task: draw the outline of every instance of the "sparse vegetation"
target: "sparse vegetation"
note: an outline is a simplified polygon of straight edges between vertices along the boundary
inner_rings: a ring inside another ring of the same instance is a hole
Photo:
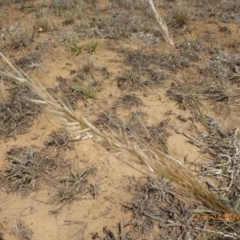
[[[96,197],[93,191],[91,194],[91,185],[87,182],[86,178],[90,171],[92,171],[92,167],[87,167],[87,168],[81,171],[77,171],[77,172],[72,169],[71,169],[69,174],[62,176],[59,177],[58,181],[59,181],[56,192],[52,197],[51,201],[52,203],[55,207],[51,212],[51,213],[56,214],[60,212],[64,206],[73,203],[74,200],[78,200],[84,197],[88,192],[93,198]]]
[[[85,50],[87,50],[87,52],[91,54],[94,53],[95,53],[97,46],[97,42],[90,42],[90,43],[86,45]]]
[[[77,239],[147,239],[151,240],[166,239],[238,239],[240,204],[239,168],[240,150],[239,119],[240,46],[238,37],[240,2],[217,0],[200,2],[195,0],[168,1],[95,0],[87,1],[80,0],[18,1],[4,0],[0,4],[0,154],[0,239],[9,239],[13,236],[18,239]],[[226,218],[231,213],[232,219]],[[214,220],[215,215],[221,219]]]
[[[51,29],[51,25],[50,20],[48,17],[43,17],[38,19],[37,19],[34,24],[34,27],[37,31],[42,32],[47,32]]]
[[[0,105],[0,129],[1,137],[16,137],[16,135],[23,134],[27,132],[35,118],[41,111],[41,107],[33,104],[29,102],[26,98],[34,98],[36,97],[27,87],[23,86],[17,82],[9,82],[8,91],[7,95],[6,89],[2,89],[4,98]]]
[[[172,15],[171,25],[181,28],[185,25],[190,21],[190,8],[189,3],[184,3],[186,4],[179,2],[173,10]]]
[[[94,68],[93,62],[92,62],[90,58],[86,63],[83,64],[82,72],[85,74],[91,74]]]
[[[142,88],[142,89],[148,85],[148,81],[144,79],[144,77],[140,75],[138,75],[132,71],[126,71],[123,75],[118,77],[118,84],[119,88],[123,90],[127,88],[130,89],[137,89]]]
[[[23,26],[19,25],[14,25],[16,26],[12,26],[12,28],[5,28],[2,30],[1,39],[0,45],[2,49],[11,49],[15,50],[22,49],[26,48],[29,44],[33,42],[34,38],[34,32],[31,28],[27,28]]]
[[[76,56],[77,56],[81,53],[82,49],[79,45],[75,39],[70,39],[69,41],[68,39],[68,44],[71,50],[74,54]]]
[[[54,160],[36,151],[36,150],[33,146],[29,146],[25,148],[11,149],[8,153],[8,158],[9,164],[5,169],[1,171],[0,175],[1,185],[2,189],[8,193],[13,192],[19,192],[23,195],[28,194],[31,190],[35,190],[39,189],[39,181],[40,175],[44,173],[46,174],[50,172],[52,167],[55,165]]]
[[[78,81],[78,85],[72,85],[72,87],[74,91],[74,93],[79,92],[83,93],[86,98],[96,98],[96,91],[92,84],[90,84],[86,86],[85,87],[82,83],[81,85],[81,81]]]

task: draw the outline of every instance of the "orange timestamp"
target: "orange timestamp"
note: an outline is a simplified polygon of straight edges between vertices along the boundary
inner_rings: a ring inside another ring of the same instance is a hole
[[[202,214],[193,214],[192,216],[192,220],[213,220],[217,221],[221,220],[228,221],[236,221],[240,220],[240,214],[229,213],[221,214],[209,214],[206,213]]]

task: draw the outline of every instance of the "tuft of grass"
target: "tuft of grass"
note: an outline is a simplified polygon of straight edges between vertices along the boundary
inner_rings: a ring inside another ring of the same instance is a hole
[[[90,42],[90,43],[86,45],[85,50],[87,50],[87,52],[91,54],[94,53],[95,53],[98,43],[96,42]]]
[[[176,27],[180,28],[187,24],[189,22],[190,18],[190,11],[189,7],[185,4],[180,3],[173,9],[172,16],[171,24]]]
[[[61,17],[62,15],[63,17],[63,13],[64,9],[61,5],[57,5],[59,6],[56,6],[54,12],[56,15],[57,16]]]
[[[69,17],[71,16],[73,20],[76,19],[80,19],[83,13],[84,13],[85,3],[83,0],[66,1],[64,0],[54,0],[52,4],[52,7],[54,10],[55,15],[60,17],[69,16]]]
[[[29,193],[30,190],[35,191],[38,187],[39,178],[42,172],[46,173],[51,170],[52,166],[54,165],[52,160],[38,152],[31,146],[23,148],[12,148],[8,153],[8,157],[9,165],[5,169],[0,172],[0,184],[2,188],[8,193],[13,192],[19,192],[23,195]]]
[[[7,95],[3,89],[4,101],[0,103],[0,137],[13,137],[15,138],[17,134],[22,134],[26,133],[36,116],[40,113],[41,109],[40,106],[36,106],[36,105],[29,102],[26,98],[34,98],[36,97],[31,90],[15,81],[12,81],[12,84],[9,80],[10,85],[7,90],[9,94]]]
[[[32,1],[31,3],[23,1],[22,1],[22,3],[20,9],[25,13],[33,12],[35,9],[35,7]]]
[[[69,39],[67,40],[70,50],[75,54],[73,55],[77,56],[81,53],[82,49],[80,45],[79,47],[79,45],[75,39]]]
[[[15,236],[18,239],[30,239],[28,240],[32,239],[32,236],[34,233],[30,228],[25,225],[25,224],[21,219],[17,218],[16,218],[13,225],[12,224],[11,234]],[[3,239],[5,239],[6,238],[1,238]],[[1,234],[0,236],[1,237]]]
[[[4,48],[17,50],[22,48],[26,48],[34,39],[34,32],[33,30],[29,28],[25,28],[24,26],[19,26],[11,30],[10,28],[3,31],[3,35],[2,35],[4,39],[4,46],[2,46],[2,49],[5,49]]]
[[[91,83],[86,86],[83,85],[79,79],[78,78],[78,82],[77,86],[76,84],[71,86],[72,89],[74,89],[74,93],[79,92],[83,93],[86,98],[88,98],[92,99],[96,98],[96,91],[92,84]]]
[[[34,24],[34,29],[36,29],[40,32],[48,32],[51,28],[51,26],[50,19],[46,17],[42,17],[42,18],[37,19]]]
[[[89,60],[85,63],[83,65],[82,71],[86,74],[91,74],[94,68],[94,65],[92,60],[91,59],[87,59]]]
[[[121,76],[120,76],[117,78],[118,82],[118,87],[123,90],[128,88],[136,90],[136,89],[140,88],[144,88],[148,85],[148,81],[142,76],[139,75],[130,70],[128,71],[127,71]]]
[[[65,26],[73,24],[75,21],[74,16],[70,13],[66,15],[65,19],[62,23],[63,26]]]
[[[4,188],[9,192],[23,191],[24,188],[28,188],[29,186],[33,191],[36,187],[35,188],[36,182],[37,177],[38,179],[38,174],[35,168],[31,163],[32,159],[17,158],[12,156],[9,156],[10,160],[11,158],[11,163],[9,167],[5,169],[5,170],[0,178],[2,183],[7,186]],[[6,185],[5,181],[9,182],[9,185]]]
[[[81,171],[75,171],[71,169],[69,174],[64,175],[58,179],[59,183],[59,185],[56,192],[53,196],[51,200],[52,204],[53,204],[58,207],[50,212],[57,214],[65,205],[67,205],[71,204],[74,200],[75,200],[79,199],[84,195],[89,192],[91,192],[88,186],[87,188],[87,185],[89,185],[86,178],[92,169],[92,166],[86,168]]]

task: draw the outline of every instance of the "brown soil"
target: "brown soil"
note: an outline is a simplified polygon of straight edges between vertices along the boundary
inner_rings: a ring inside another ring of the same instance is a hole
[[[147,1],[65,1],[9,1],[5,0],[0,3],[0,50],[17,67],[36,79],[55,97],[67,102],[79,116],[83,116],[101,130],[117,132],[121,129],[172,156],[185,164],[205,187],[209,187],[208,182],[225,187],[230,183],[222,176],[200,176],[209,162],[215,165],[215,159],[207,149],[212,149],[220,153],[223,146],[231,150],[229,146],[232,140],[230,132],[239,127],[239,113],[240,54],[239,28],[240,20],[240,4],[234,0],[203,4],[198,1],[185,1],[179,5],[174,1],[155,1],[159,11],[163,13],[174,39],[175,49],[172,48],[162,39],[158,25]],[[91,138],[78,141],[73,141],[69,134],[61,128],[61,121],[44,107],[31,102],[27,98],[39,98],[26,86],[18,84],[8,77],[1,77],[0,119],[0,239],[52,239],[196,239],[232,239],[240,233],[237,224],[220,236],[215,233],[227,225],[223,222],[195,222],[191,220],[192,210],[199,208],[207,208],[199,202],[182,196],[177,187],[169,181],[149,172],[146,167],[138,164],[126,154],[115,152],[103,146],[97,141]],[[209,133],[202,123],[201,117],[186,86],[190,86],[199,102],[202,112],[220,123],[216,126],[221,130]],[[225,196],[231,201],[239,198],[239,181],[236,180]],[[224,142],[222,146],[211,143],[213,137],[218,142]],[[214,234],[205,234],[204,229],[211,230]],[[233,230],[235,235],[225,238]],[[0,70],[5,70],[5,66],[1,64]],[[205,144],[197,145],[202,140]],[[206,134],[206,138],[199,133]]]

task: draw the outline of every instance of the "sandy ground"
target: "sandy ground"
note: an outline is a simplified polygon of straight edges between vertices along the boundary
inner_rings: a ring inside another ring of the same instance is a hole
[[[205,69],[208,62],[214,61],[217,54],[224,50],[232,58],[239,50],[239,14],[232,9],[224,11],[224,3],[209,6],[211,13],[204,15],[200,10],[180,27],[175,27],[182,22],[177,17],[170,21],[172,4],[164,1],[156,1],[160,11],[164,12],[172,33],[176,48],[172,49],[161,37],[154,17],[150,18],[151,9],[148,11],[134,5],[135,9],[128,8],[128,1],[79,1],[81,10],[77,16],[72,3],[65,3],[61,1],[38,1],[0,2],[0,47],[3,54],[12,62],[32,77],[38,79],[45,88],[55,96],[67,98],[78,116],[83,116],[102,130],[110,131],[103,126],[110,125],[111,121],[99,119],[102,113],[123,124],[136,135],[145,136],[138,128],[142,124],[152,130],[151,140],[155,146],[183,163],[194,163],[197,169],[208,160],[209,155],[190,141],[188,137],[197,131],[206,132],[196,115],[189,99],[177,99],[167,93],[185,79],[196,88],[196,81],[201,88],[208,81],[215,81],[218,76]],[[1,122],[0,153],[1,175],[9,165],[9,155],[14,154],[14,150],[22,148],[17,155],[19,159],[29,145],[39,153],[38,157],[53,158],[54,166],[45,165],[50,168],[39,173],[36,187],[12,190],[9,185],[0,184],[0,231],[3,235],[1,239],[44,239],[49,240],[74,239],[165,239],[161,229],[156,225],[147,232],[138,232],[137,228],[132,228],[133,214],[121,205],[137,200],[135,185],[142,186],[147,182],[147,176],[158,178],[157,174],[153,174],[144,166],[140,165],[129,155],[113,151],[92,138],[78,141],[65,140],[59,143],[56,139],[64,138],[60,131],[62,122],[44,108],[36,110],[33,105],[24,105],[23,118],[15,118],[22,123],[13,130],[14,115],[5,122]],[[221,121],[221,126],[226,129],[239,127],[238,105],[238,82],[228,83],[235,92],[229,98],[227,103],[201,98],[201,92],[197,93],[202,103],[201,107],[204,112]],[[62,176],[75,176],[73,171],[80,173],[85,169],[90,169],[80,184],[82,191],[66,200],[65,192],[61,197],[65,200],[54,201],[57,195],[68,183],[61,181]],[[1,79],[1,102],[6,103],[12,97],[10,89],[13,84],[10,79]],[[74,94],[69,86],[78,84],[74,80],[78,79],[85,86],[92,86],[94,90],[94,98],[89,98],[89,93],[82,91]],[[130,235],[117,238],[105,230],[110,229],[112,234],[118,232],[119,223],[126,225],[124,232]],[[73,41],[75,36],[77,45],[81,47],[81,53],[77,54]],[[17,102],[21,103],[21,96],[13,105],[9,104],[9,110],[17,108]],[[49,136],[54,130],[56,134],[54,143],[45,143],[54,137]],[[107,23],[115,18],[123,23]],[[46,19],[47,25],[38,23],[39,19]],[[93,34],[96,25],[102,32]],[[96,41],[97,45],[95,52],[90,50]],[[1,118],[7,115],[1,107]],[[233,68],[240,63],[231,62]],[[188,205],[192,204],[193,200],[188,198]],[[184,46],[192,44],[191,50]],[[133,17],[138,13],[136,22]],[[186,239],[184,234],[180,239]],[[189,8],[194,12],[196,8]],[[111,28],[106,24],[113,24]],[[186,168],[193,168],[187,164]]]

